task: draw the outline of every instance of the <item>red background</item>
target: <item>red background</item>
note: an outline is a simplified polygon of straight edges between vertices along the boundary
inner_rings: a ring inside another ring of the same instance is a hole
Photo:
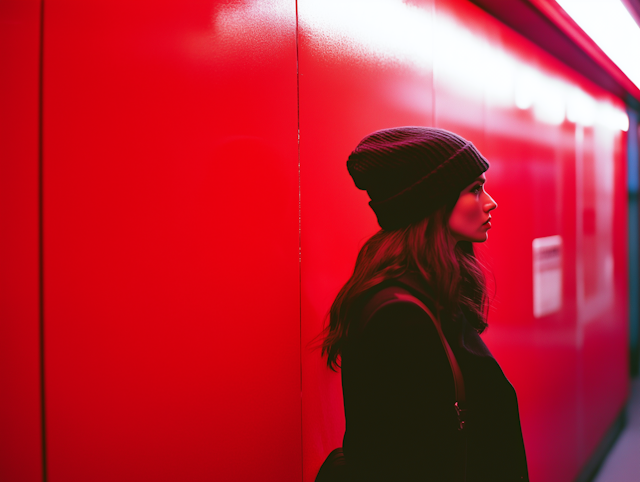
[[[378,229],[365,192],[356,189],[346,170],[346,157],[361,138],[375,129],[400,125],[433,125],[455,131],[472,141],[490,161],[486,188],[498,204],[487,243],[475,246],[498,283],[485,340],[518,393],[531,481],[573,481],[623,406],[628,393],[628,284],[625,132],[602,125],[547,119],[535,109],[567,102],[576,86],[596,101],[624,109],[624,104],[467,1],[414,0],[406,3],[320,0],[153,2],[47,0],[44,4],[44,43],[40,51],[40,1],[2,3],[1,62],[8,75],[1,76],[0,248],[0,393],[0,480],[26,481],[42,479],[39,313],[43,312],[46,463],[48,481],[313,480],[324,457],[343,440],[344,424],[340,379],[308,345],[321,328],[331,302],[352,271],[359,247]],[[562,310],[539,318],[533,316],[532,239],[554,235],[563,236]],[[515,107],[515,91],[526,66],[543,79],[533,107]],[[42,167],[39,173],[39,80],[42,74]],[[42,220],[43,292],[40,306],[39,216]],[[39,174],[42,178],[42,213],[38,208]],[[560,100],[544,87],[558,85]]]

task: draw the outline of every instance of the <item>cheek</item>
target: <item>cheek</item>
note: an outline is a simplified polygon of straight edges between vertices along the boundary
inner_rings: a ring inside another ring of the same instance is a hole
[[[475,222],[482,218],[482,214],[478,208],[477,204],[472,205],[474,206],[470,206],[467,212],[467,219],[470,221]]]
[[[460,197],[453,210],[449,222],[449,227],[455,232],[460,233],[464,233],[477,230],[479,225],[484,221],[484,217],[481,212],[477,198],[473,194],[468,194]]]
[[[468,222],[477,220],[480,216],[476,200],[471,196],[466,196],[460,199],[460,202],[456,205],[457,217],[460,222]]]

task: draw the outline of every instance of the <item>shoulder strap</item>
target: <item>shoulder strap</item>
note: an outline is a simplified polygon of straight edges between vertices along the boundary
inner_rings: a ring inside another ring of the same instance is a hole
[[[466,400],[465,392],[465,388],[463,376],[453,352],[442,331],[440,321],[436,319],[424,303],[404,289],[400,287],[393,286],[388,288],[383,289],[379,292],[368,302],[363,311],[363,320],[366,325],[371,317],[380,309],[385,306],[400,301],[406,301],[414,303],[423,309],[434,323],[447,356],[454,377],[455,393],[455,408],[458,416],[459,424],[459,430],[463,430],[465,421],[465,416],[466,408],[464,408]]]

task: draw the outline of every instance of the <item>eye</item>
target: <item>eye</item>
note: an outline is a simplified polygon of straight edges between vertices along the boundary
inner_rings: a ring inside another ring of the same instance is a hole
[[[473,188],[472,188],[470,192],[475,193],[479,192],[482,188],[482,186],[481,185],[477,185]]]

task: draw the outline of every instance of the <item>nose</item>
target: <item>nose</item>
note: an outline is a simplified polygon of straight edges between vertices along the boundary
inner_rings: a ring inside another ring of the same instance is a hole
[[[489,195],[490,202],[485,205],[485,208],[487,212],[488,212],[497,208],[498,206],[494,199],[490,196]]]

